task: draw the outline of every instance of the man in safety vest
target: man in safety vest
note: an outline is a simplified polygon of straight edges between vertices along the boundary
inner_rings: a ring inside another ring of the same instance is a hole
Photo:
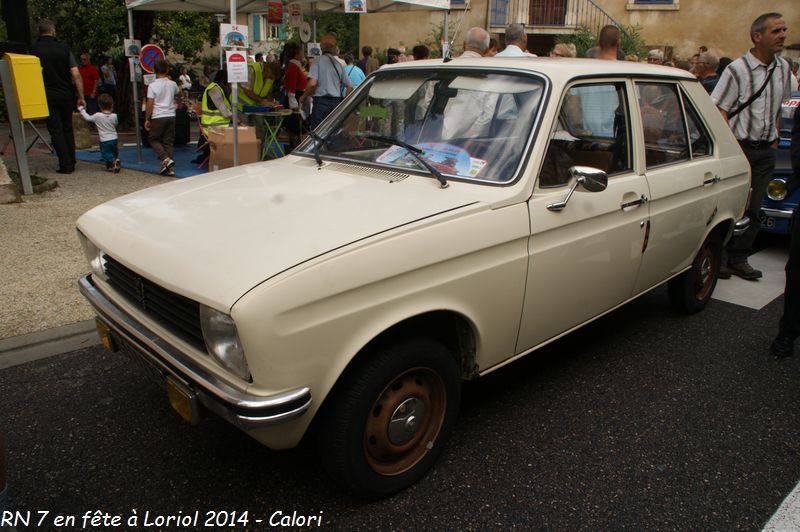
[[[241,86],[241,90],[238,97],[238,110],[242,111],[244,106],[275,106],[276,102],[272,99],[270,95],[274,81],[271,70],[267,64],[260,60],[261,54],[257,54],[255,62],[248,62],[248,79],[247,83]]]

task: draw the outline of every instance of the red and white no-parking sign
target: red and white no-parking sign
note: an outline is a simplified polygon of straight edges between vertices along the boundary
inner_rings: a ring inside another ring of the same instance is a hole
[[[142,69],[149,73],[153,73],[155,68],[156,61],[165,59],[165,55],[163,51],[159,46],[152,44],[146,44],[141,48],[140,57],[140,65]]]

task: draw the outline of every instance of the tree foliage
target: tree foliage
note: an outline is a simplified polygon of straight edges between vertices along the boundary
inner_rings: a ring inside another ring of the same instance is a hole
[[[75,54],[86,51],[97,60],[104,55],[115,57],[122,56],[123,41],[128,35],[127,11],[122,0],[29,0],[29,9],[33,35],[37,34],[35,22],[42,18],[50,18],[55,24],[59,38],[68,44]],[[193,12],[158,12],[136,19],[146,21],[145,29],[144,36],[137,30],[137,37],[145,43],[151,42],[175,53],[183,55],[187,60],[195,60],[206,42],[216,43],[218,39],[217,24],[213,14]]]
[[[624,26],[621,33],[620,48],[626,55],[630,54],[634,54],[641,58],[646,54],[646,45],[639,26]],[[558,42],[575,44],[577,51],[579,57],[584,57],[587,50],[597,45],[598,36],[594,31],[587,27],[581,26],[576,33],[558,36]]]
[[[322,13],[317,16],[316,30],[317,40],[327,33],[333,34],[336,37],[341,56],[348,52],[353,53],[355,58],[359,57],[359,52],[358,48],[359,40],[359,15],[350,13]],[[314,24],[310,17],[306,16],[305,19],[310,24]]]

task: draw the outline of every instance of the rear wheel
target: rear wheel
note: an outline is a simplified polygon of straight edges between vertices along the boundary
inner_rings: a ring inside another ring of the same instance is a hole
[[[706,239],[697,254],[690,269],[669,281],[668,286],[669,297],[672,305],[677,311],[688,314],[697,313],[705,307],[710,299],[716,285],[721,265],[722,245],[721,239],[715,234],[711,234]]]
[[[318,440],[323,466],[358,497],[378,498],[390,495],[411,485],[424,475],[440,454],[455,421],[460,400],[460,378],[457,364],[449,352],[439,343],[428,340],[416,340],[389,347],[369,359],[352,373],[338,386],[331,405],[324,414]]]

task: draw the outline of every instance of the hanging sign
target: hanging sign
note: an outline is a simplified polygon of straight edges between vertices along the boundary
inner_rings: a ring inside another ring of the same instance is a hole
[[[138,82],[142,82],[142,70],[139,61],[139,57],[128,57],[130,72],[130,76],[131,80]]]
[[[344,0],[345,13],[366,13],[367,9],[365,0]]]
[[[313,43],[309,42],[307,45],[307,56],[312,57],[317,57],[321,56],[321,50],[320,43]]]
[[[303,43],[307,43],[311,39],[312,35],[311,28],[308,22],[304,21],[299,28],[299,32],[300,38]]]
[[[155,68],[156,61],[165,59],[165,55],[163,51],[159,46],[152,44],[147,44],[141,48],[140,61],[141,68],[148,73],[153,73]]]
[[[231,48],[232,47],[241,47],[246,48],[248,45],[248,27],[239,25],[227,24],[220,24],[220,42],[223,47]]]
[[[297,2],[288,5],[290,19],[289,25],[296,28],[301,26],[303,20],[302,5]]]
[[[124,39],[124,45],[125,55],[128,57],[135,57],[139,56],[141,48],[141,43],[139,40],[131,39]]]
[[[283,3],[280,1],[268,1],[268,13],[267,17],[270,24],[283,24]]]
[[[230,82],[248,82],[248,75],[247,56],[246,51],[226,51],[228,80]]]

